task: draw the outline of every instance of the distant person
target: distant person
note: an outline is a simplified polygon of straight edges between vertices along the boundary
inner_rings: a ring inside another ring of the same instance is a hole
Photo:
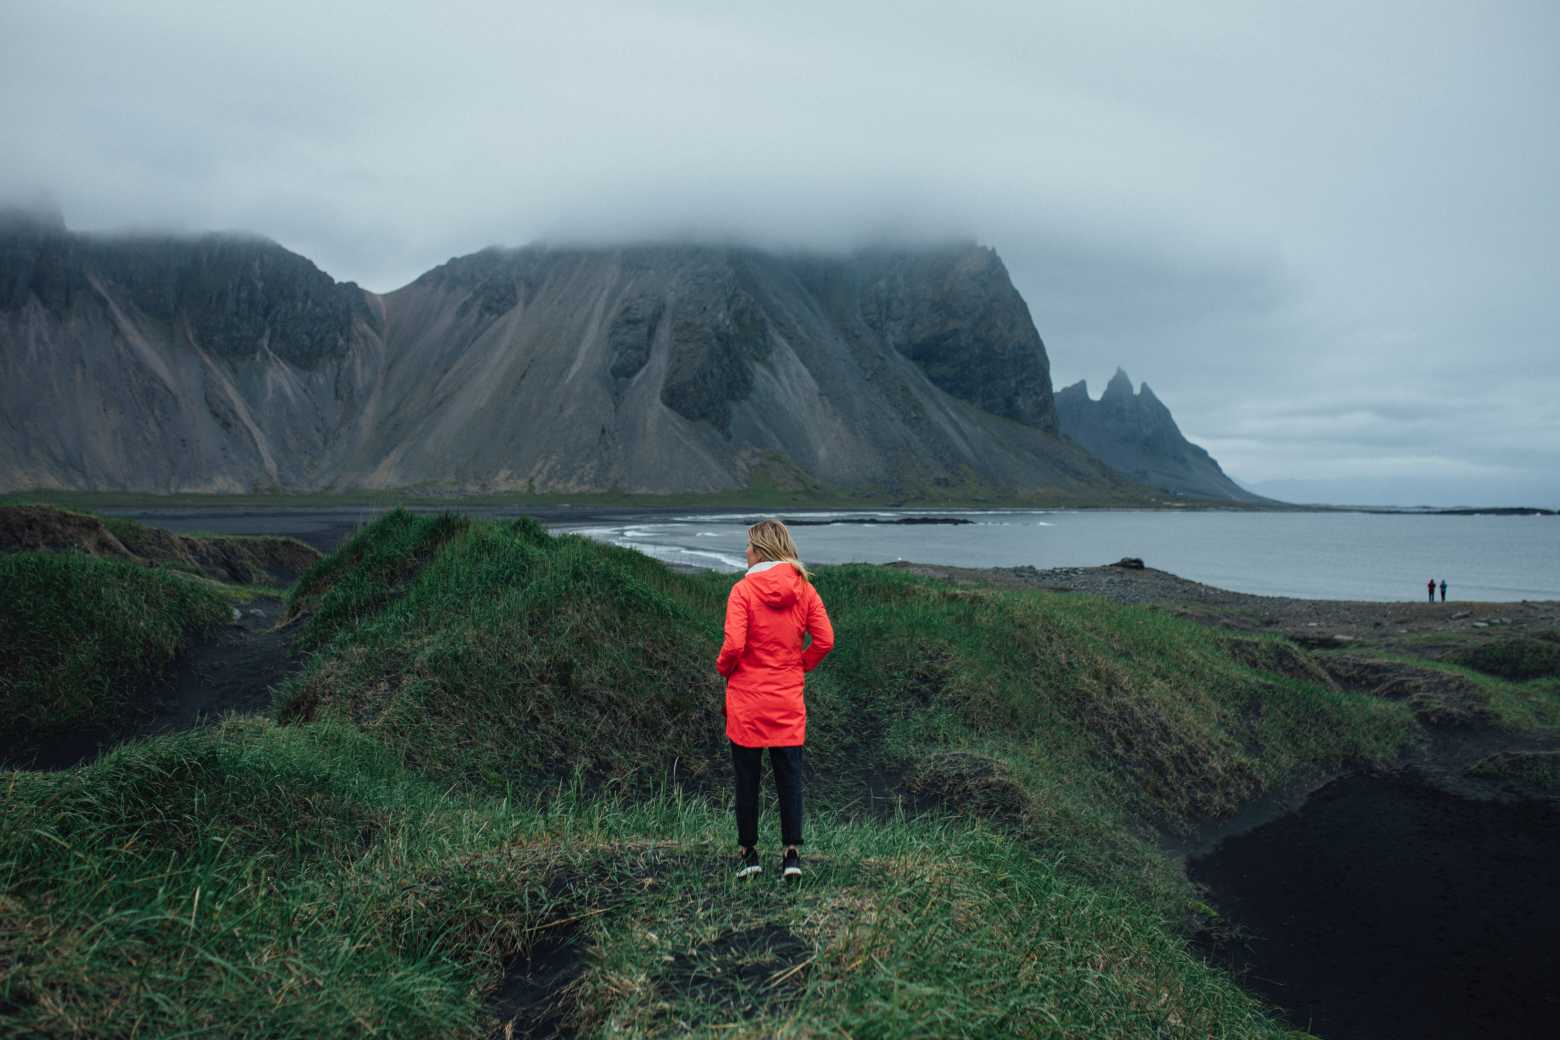
[[[787,880],[800,877],[799,847],[803,842],[802,764],[806,725],[804,674],[814,669],[832,649],[834,638],[830,620],[784,523],[768,518],[749,528],[746,557],[749,568],[728,594],[723,642],[715,668],[727,680],[724,709],[734,768],[739,854],[736,877],[746,877],[763,872],[757,851],[758,798],[764,749],[768,749],[777,791],[783,844],[782,875]],[[811,635],[811,644],[803,648],[803,633]]]
[[[1431,578],[1427,583],[1427,589],[1428,601],[1433,604],[1435,600],[1436,584],[1435,579]]]
[[[1443,604],[1446,600],[1447,582],[1444,578],[1439,582],[1440,600]]]

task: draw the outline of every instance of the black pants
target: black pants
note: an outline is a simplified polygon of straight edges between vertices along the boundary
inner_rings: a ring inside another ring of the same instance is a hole
[[[802,746],[768,748],[774,774],[780,809],[782,841],[785,846],[802,845],[803,839]],[[736,813],[740,846],[749,848],[757,845],[758,817],[758,798],[764,749],[745,747],[732,743],[731,749],[735,775]]]

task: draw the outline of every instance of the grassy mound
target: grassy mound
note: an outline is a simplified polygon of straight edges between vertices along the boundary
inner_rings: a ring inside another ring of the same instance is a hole
[[[1519,682],[1535,679],[1560,677],[1560,634],[1542,638],[1520,636],[1491,640],[1461,649],[1452,655],[1448,660],[1488,675]]]
[[[1284,1036],[1236,986],[1189,954],[1178,930],[1197,905],[1180,871],[1156,849],[1148,823],[1174,829],[1233,808],[1301,767],[1391,756],[1414,727],[1407,707],[1317,682],[1300,651],[1279,642],[1232,651],[1224,636],[1161,612],[1036,591],[958,588],[875,567],[822,568],[816,583],[834,618],[839,648],[809,680],[809,872],[801,886],[733,883],[720,680],[712,673],[729,576],[677,574],[634,552],[546,533],[536,525],[390,513],[301,579],[288,606],[311,661],[278,695],[279,725],[257,719],[128,745],[77,771],[3,776],[9,804],[0,825],[0,964],[0,1006],[25,1034],[110,1036],[216,1030],[235,1036],[480,1036],[511,1018],[518,1034],[564,1028],[590,1034],[795,1035]]]
[[[831,836],[802,887],[735,884],[727,877],[728,819],[702,798],[588,799],[569,788],[543,808],[452,795],[404,768],[374,740],[338,724],[284,728],[253,720],[122,747],[79,771],[13,775],[0,828],[1,1022],[30,1037],[162,1035],[202,1031],[274,1037],[484,1035],[495,1024],[487,992],[504,984],[504,969],[557,967],[549,991],[523,994],[518,1035],[538,1021],[589,1032],[725,1035],[740,1021],[750,1035],[1283,1035],[1237,987],[1193,958],[1156,915],[1126,896],[1081,884],[992,831],[930,820],[878,822],[823,814],[816,825]]]
[[[300,638],[322,650],[283,691],[280,717],[291,722],[326,717],[355,721],[403,754],[407,762],[444,779],[537,789],[581,769],[595,780],[657,779],[682,764],[684,777],[701,777],[719,756],[721,686],[713,671],[716,633],[709,620],[717,585],[684,581],[647,557],[574,538],[552,539],[530,520],[504,525],[398,513],[371,527],[300,582],[290,610],[309,614]]]
[[[1481,759],[1469,768],[1468,773],[1473,776],[1497,781],[1521,794],[1553,798],[1560,797],[1560,751],[1504,751]]]
[[[537,789],[578,768],[594,779],[656,784],[667,776],[724,778],[720,682],[712,671],[728,577],[674,574],[648,557],[575,537],[552,538],[528,520],[506,525],[397,513],[373,525],[299,583],[291,610],[307,617],[301,638],[321,651],[282,694],[282,719],[334,718],[358,723],[430,775],[505,789]],[[957,749],[989,755],[1058,789],[1096,788],[1096,797],[1171,822],[1227,812],[1299,763],[1387,755],[1401,736],[1406,712],[1282,674],[1265,674],[1231,657],[1215,633],[1165,613],[1024,590],[969,590],[871,566],[824,568],[816,581],[835,622],[840,647],[809,683],[809,750],[818,785],[838,801],[896,788],[925,766],[927,752]]]
[[[229,583],[286,586],[321,556],[311,547],[293,538],[208,535],[197,536],[179,535],[124,518],[102,517],[39,505],[0,505],[0,553],[24,551],[69,551],[178,570]]]
[[[8,759],[49,734],[88,728],[120,728],[133,721],[142,695],[192,639],[230,618],[229,597],[206,581],[118,559],[104,559],[76,553],[21,552],[0,555],[0,747],[6,747]]]

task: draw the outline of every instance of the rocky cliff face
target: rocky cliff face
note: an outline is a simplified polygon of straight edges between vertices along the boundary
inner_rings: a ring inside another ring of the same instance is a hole
[[[1259,502],[1264,500],[1244,490],[1225,475],[1216,461],[1202,448],[1184,438],[1168,409],[1145,383],[1136,394],[1128,375],[1118,368],[1098,402],[1090,398],[1086,382],[1081,381],[1056,392],[1055,403],[1062,433],[1127,477],[1142,484],[1189,497],[1222,500]]]
[[[234,236],[100,238],[67,234],[62,227],[11,215],[0,219],[0,487],[231,491],[312,486],[331,477],[322,464],[323,454],[356,409],[358,394],[383,351],[371,298],[352,285],[339,285],[307,261],[266,240]]]
[[[71,235],[56,223],[12,216],[0,223],[0,487],[237,491],[431,485],[460,490],[707,492],[778,480],[883,494],[1123,488],[1120,478],[1059,437],[1044,345],[995,252],[972,246],[838,256],[784,255],[715,246],[490,250],[453,260],[383,297],[334,281],[306,260],[260,238],[108,238]]]

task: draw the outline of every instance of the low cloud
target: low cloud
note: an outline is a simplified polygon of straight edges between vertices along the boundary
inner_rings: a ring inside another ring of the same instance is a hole
[[[1560,7],[1528,3],[1212,4],[1195,8],[1105,4],[795,4],[755,9],[705,3],[525,5],[461,2],[414,10],[367,3],[233,5],[58,2],[0,5],[0,133],[8,144],[0,195],[51,190],[76,228],[252,229],[310,257],[335,276],[387,292],[454,254],[537,239],[603,241],[694,235],[834,250],[881,239],[977,238],[1002,253],[1046,340],[1058,384],[1088,377],[1097,392],[1118,364],[1154,387],[1189,435],[1206,443],[1238,479],[1259,480],[1373,464],[1381,472],[1420,473],[1430,459],[1454,484],[1461,465],[1515,490],[1539,486],[1557,466],[1554,272],[1560,249],[1560,147],[1552,129]]]

